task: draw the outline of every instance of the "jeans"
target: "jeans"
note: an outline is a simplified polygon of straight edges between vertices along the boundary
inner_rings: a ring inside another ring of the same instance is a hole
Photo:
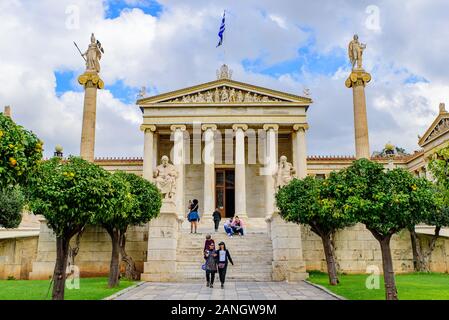
[[[236,229],[238,228],[233,227],[235,228],[232,228],[232,231],[235,233],[240,233],[243,237],[244,233],[244,229],[242,228]]]
[[[214,282],[216,272],[215,270],[211,271],[212,270],[206,270],[206,279],[207,283],[213,284]]]
[[[224,225],[224,229],[225,231],[228,235],[232,235],[233,233],[233,232],[232,228],[226,225]]]

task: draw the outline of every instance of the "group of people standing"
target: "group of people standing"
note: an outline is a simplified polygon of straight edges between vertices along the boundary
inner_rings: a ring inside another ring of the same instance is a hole
[[[221,288],[224,288],[227,269],[229,263],[234,264],[229,251],[222,240],[216,248],[215,243],[210,234],[207,234],[204,246],[204,263],[202,267],[206,275],[206,286],[212,288],[213,288],[216,273],[218,272]],[[244,225],[243,220],[236,216],[233,218],[227,218],[223,225],[226,233],[230,238],[237,234],[243,237],[244,233]],[[191,233],[197,233],[198,222],[200,221],[199,208],[199,203],[197,199],[189,200],[187,218],[191,225]],[[212,219],[214,223],[215,232],[218,232],[221,219],[222,219],[221,214],[217,207],[212,214]]]
[[[244,221],[237,216],[233,218],[228,218],[224,224],[224,229],[227,235],[231,237],[235,234],[242,236],[244,235]],[[197,227],[200,220],[199,212],[198,207],[199,209],[199,204],[197,199],[192,199],[194,200],[189,200],[188,209],[187,219],[191,224],[191,233],[197,233]],[[215,232],[218,232],[220,222],[222,218],[218,208],[216,208],[212,214],[212,218],[214,225]]]
[[[218,272],[222,290],[225,282],[227,268],[229,261],[233,266],[234,264],[228,249],[223,241],[218,244],[218,248],[215,248],[215,242],[212,238],[211,235],[207,235],[204,247],[204,256],[205,262],[203,268],[206,274],[206,286],[212,288],[213,288],[216,273]]]

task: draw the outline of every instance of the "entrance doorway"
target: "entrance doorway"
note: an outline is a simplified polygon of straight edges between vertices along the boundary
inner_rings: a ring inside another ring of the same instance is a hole
[[[219,210],[222,217],[233,217],[235,213],[235,173],[234,169],[216,169],[215,176],[215,192],[216,206]]]

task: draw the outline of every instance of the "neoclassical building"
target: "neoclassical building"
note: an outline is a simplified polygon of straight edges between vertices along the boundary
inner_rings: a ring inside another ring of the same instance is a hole
[[[273,213],[273,196],[275,192],[274,174],[278,157],[283,154],[292,161],[298,177],[305,177],[307,173],[306,133],[308,128],[307,117],[307,110],[312,102],[310,98],[285,93],[232,80],[228,69],[225,64],[221,69],[217,80],[147,98],[138,99],[137,104],[143,113],[144,152],[142,172],[144,178],[151,180],[153,176],[153,171],[161,156],[168,155],[177,168],[178,174],[176,190],[177,197],[176,201],[178,212],[181,217],[185,215],[187,200],[198,199],[200,204],[200,212],[209,215],[218,207],[223,217],[231,217],[235,215],[252,218],[265,218]]]
[[[283,222],[276,214],[274,200],[277,184],[274,174],[279,170],[279,158],[284,155],[292,166],[292,174],[300,179],[306,176],[326,177],[330,172],[349,166],[356,158],[366,157],[383,164],[386,168],[403,167],[419,176],[428,176],[427,163],[435,151],[449,144],[449,114],[442,103],[437,117],[418,141],[421,149],[409,155],[392,152],[373,156],[369,154],[368,127],[364,90],[371,77],[362,69],[354,69],[345,84],[353,90],[356,155],[352,157],[336,156],[312,156],[307,154],[308,109],[314,103],[310,97],[291,94],[233,80],[229,69],[224,65],[217,73],[217,80],[150,97],[140,97],[136,103],[142,112],[142,158],[95,158],[95,163],[110,171],[122,170],[135,173],[153,182],[154,171],[162,156],[167,155],[176,168],[177,176],[172,211],[163,209],[159,217],[146,225],[133,228],[128,232],[127,250],[136,262],[144,281],[181,281],[187,279],[203,279],[200,268],[204,233],[212,231],[211,215],[216,207],[224,218],[238,215],[246,220],[248,235],[242,238],[227,239],[222,231],[214,235],[216,240],[225,240],[238,264],[229,270],[229,279],[276,280],[297,280],[307,278],[307,270],[326,270],[321,240],[306,227]],[[0,278],[11,276],[19,278],[47,279],[53,272],[55,257],[54,235],[42,219],[38,230],[24,237],[13,236],[0,239],[0,256],[8,256],[7,262],[0,265]],[[335,248],[338,265],[341,271],[351,273],[365,273],[367,266],[382,265],[379,244],[361,224],[338,232],[335,236]],[[84,231],[76,263],[84,277],[108,274],[111,248],[109,236],[101,228],[91,226]],[[392,249],[395,271],[400,272],[414,271],[409,234],[404,231],[393,237]],[[96,90],[101,88],[99,79],[95,73],[90,73],[82,79],[86,90],[84,126],[91,129],[95,124],[95,117],[89,116],[95,109]],[[449,232],[443,231],[432,257],[432,271],[449,272]],[[198,198],[203,219],[198,236],[189,233],[185,221],[187,201]],[[82,141],[88,141],[88,158],[93,159],[94,138],[85,129]],[[433,233],[432,226],[419,226],[418,231],[422,233]],[[27,248],[26,258],[16,254],[20,248]],[[250,261],[257,261],[257,267]]]

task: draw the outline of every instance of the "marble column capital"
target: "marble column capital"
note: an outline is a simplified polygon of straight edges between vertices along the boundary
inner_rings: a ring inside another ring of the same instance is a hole
[[[215,131],[217,130],[217,125],[215,124],[203,124],[201,127],[203,131],[206,131],[210,129],[210,130]]]
[[[146,130],[153,132],[157,131],[156,130],[156,126],[154,125],[146,125],[144,124],[140,126],[140,130],[144,132],[148,131]]]
[[[293,130],[295,131],[299,131],[301,130],[305,131],[309,129],[309,125],[307,124],[294,124],[293,126]]]
[[[171,125],[170,128],[171,131],[175,131],[179,130],[184,131],[186,130],[186,125],[180,124],[173,124],[175,125]]]
[[[246,124],[234,124],[232,127],[233,130],[236,131],[240,129],[244,131],[248,130],[248,125]]]
[[[278,131],[279,129],[279,125],[277,124],[264,124],[263,126],[263,130],[267,131],[273,129],[271,130]]]
[[[359,86],[364,86],[371,81],[371,75],[364,70],[362,69],[354,69],[346,80],[345,83],[346,87],[349,88]]]

